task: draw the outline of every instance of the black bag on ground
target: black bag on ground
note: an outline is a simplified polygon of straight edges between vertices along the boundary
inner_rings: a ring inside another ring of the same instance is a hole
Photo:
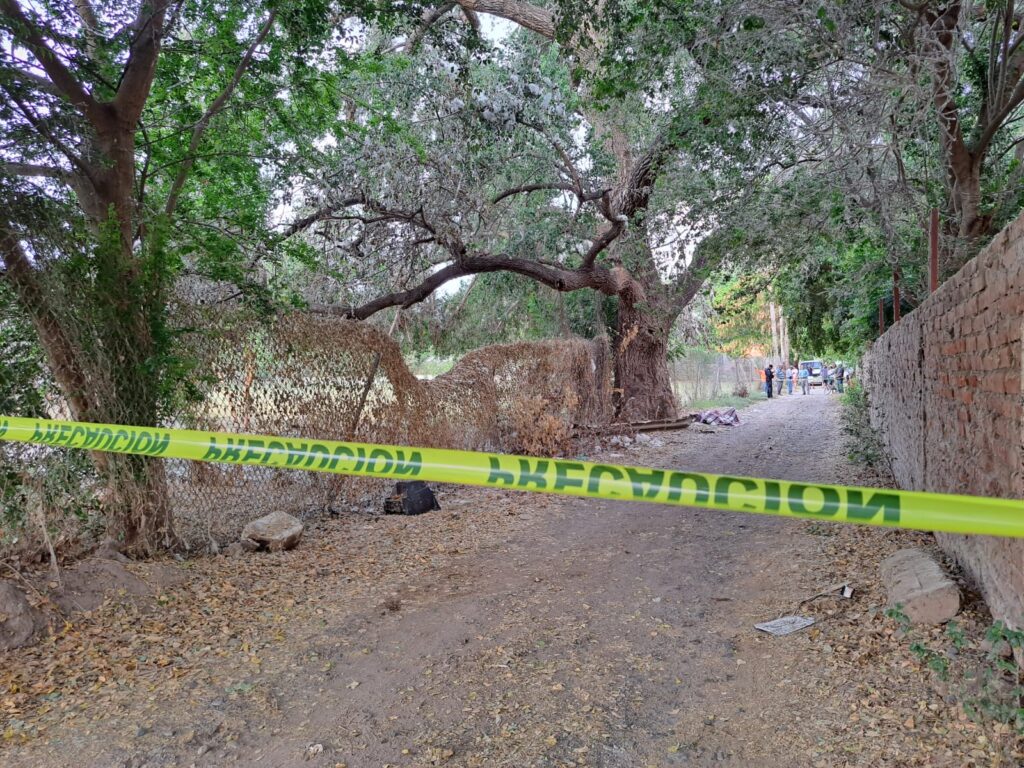
[[[385,514],[394,514],[415,515],[434,510],[439,510],[440,506],[432,490],[423,481],[397,482],[393,494],[384,500],[384,510]]]

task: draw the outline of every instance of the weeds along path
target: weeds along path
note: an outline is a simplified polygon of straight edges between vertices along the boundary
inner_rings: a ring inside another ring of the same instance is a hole
[[[930,684],[882,615],[876,559],[909,542],[929,543],[925,535],[850,528],[739,514],[447,488],[440,512],[416,518],[344,518],[319,525],[294,553],[190,561],[154,606],[107,605],[49,645],[7,655],[3,683],[19,687],[6,701],[7,731],[0,761],[9,766],[412,766],[894,766],[989,765],[1015,748],[1007,734],[974,726]],[[819,392],[760,403],[742,412],[741,427],[661,434],[652,444],[600,455],[610,461],[825,482],[871,482],[847,465],[839,433],[837,400]],[[820,620],[810,630],[784,638],[761,636],[751,624],[796,611],[801,601],[840,579],[857,587],[854,600],[817,600],[802,609]]]

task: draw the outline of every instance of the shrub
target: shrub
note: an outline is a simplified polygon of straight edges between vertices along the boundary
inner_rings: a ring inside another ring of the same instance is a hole
[[[850,438],[847,442],[847,454],[852,461],[876,471],[881,471],[891,477],[893,473],[890,458],[880,435],[870,422],[870,402],[866,391],[858,383],[850,383],[842,397],[841,425],[843,433]]]

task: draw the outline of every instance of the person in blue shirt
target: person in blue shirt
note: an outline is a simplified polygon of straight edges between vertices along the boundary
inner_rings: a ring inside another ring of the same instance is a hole
[[[809,372],[806,366],[801,366],[799,370],[799,378],[802,395],[808,395]]]

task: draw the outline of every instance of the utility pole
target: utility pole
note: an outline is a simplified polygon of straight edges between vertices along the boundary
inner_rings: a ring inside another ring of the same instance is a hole
[[[900,319],[900,297],[899,274],[898,270],[893,270],[893,293],[894,311],[893,324],[897,323]]]
[[[789,347],[788,324],[787,318],[784,315],[783,309],[780,304],[779,313],[782,363],[787,366],[789,362]]]

